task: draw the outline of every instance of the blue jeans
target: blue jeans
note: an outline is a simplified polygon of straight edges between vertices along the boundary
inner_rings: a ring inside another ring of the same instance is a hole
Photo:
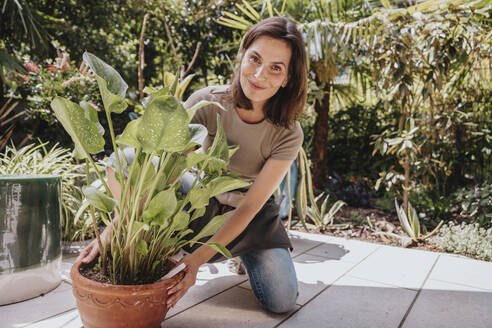
[[[261,304],[268,310],[275,313],[283,313],[288,312],[294,309],[298,295],[298,284],[296,274],[291,256],[289,250],[284,248],[275,248],[271,249],[264,249],[250,252],[240,256],[247,270],[249,277],[251,286],[254,294]]]

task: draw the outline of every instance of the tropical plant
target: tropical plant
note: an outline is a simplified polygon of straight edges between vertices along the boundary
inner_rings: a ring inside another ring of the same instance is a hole
[[[432,189],[441,185],[441,192],[446,193],[447,178],[453,173],[453,162],[448,154],[453,153],[456,143],[448,141],[455,139],[454,130],[460,132],[461,128],[453,129],[453,122],[448,114],[456,111],[456,103],[451,104],[448,99],[456,98],[464,85],[478,85],[484,82],[474,81],[473,75],[480,75],[490,86],[490,75],[482,74],[490,71],[490,29],[484,28],[474,20],[484,16],[484,12],[468,5],[456,6],[449,4],[445,7],[424,12],[408,11],[395,16],[390,15],[382,17],[385,28],[371,46],[371,53],[375,54],[373,76],[379,94],[385,101],[385,108],[398,111],[401,115],[397,131],[385,131],[375,143],[375,151],[379,151],[383,154],[395,154],[403,167],[403,190],[404,208],[407,209],[408,195],[412,187],[411,178],[419,178]],[[392,173],[392,178],[396,176],[397,170]]]
[[[408,211],[406,212],[403,207],[398,205],[398,204],[395,198],[395,206],[399,221],[402,229],[411,240],[411,242],[415,243],[424,242],[433,235],[437,232],[444,222],[442,220],[431,232],[427,232],[425,226],[421,226],[418,214],[416,210],[412,206],[409,202],[408,205]],[[412,243],[407,243],[408,245]]]
[[[202,125],[189,125],[196,110],[204,106],[213,104],[222,107],[217,103],[202,101],[186,110],[177,96],[178,77],[170,87],[164,87],[148,96],[143,102],[145,108],[143,116],[129,123],[120,137],[116,140],[111,119],[111,113],[121,113],[126,109],[125,94],[128,86],[116,70],[95,56],[86,52],[83,59],[94,73],[99,86],[109,128],[113,148],[116,155],[115,176],[122,187],[118,199],[112,198],[110,188],[103,177],[99,173],[104,192],[93,186],[84,186],[83,191],[91,210],[95,207],[103,212],[102,219],[111,229],[109,244],[103,243],[96,226],[94,230],[101,251],[99,256],[101,272],[115,284],[137,284],[156,281],[162,276],[168,258],[184,246],[203,243],[202,239],[215,233],[225,220],[223,215],[216,216],[200,231],[195,231],[196,236],[185,238],[194,232],[188,228],[190,222],[203,215],[210,198],[220,193],[247,186],[249,183],[225,173],[230,156],[236,150],[228,147],[219,117],[218,130],[213,143],[206,153],[198,153],[192,150],[198,145],[193,138],[205,129]],[[56,97],[51,104],[56,116],[73,139],[78,156],[86,160],[86,167],[96,166],[91,156],[103,151],[104,141],[94,108],[77,104],[61,97]],[[178,191],[181,176],[190,169],[198,172],[190,191],[185,196]],[[124,146],[135,147],[135,158],[130,164],[122,154]],[[208,246],[226,256],[231,255],[223,245],[207,242]],[[116,211],[118,219],[111,219],[109,214]],[[158,158],[157,165],[152,164],[154,157]]]
[[[77,163],[69,150],[55,145],[47,150],[47,143],[34,144],[34,143],[25,146],[19,149],[7,146],[0,158],[0,174],[7,175],[25,175],[23,174],[35,175],[39,174],[46,175],[57,175],[61,176],[61,203],[62,211],[61,222],[62,240],[68,241],[90,239],[94,237],[93,232],[89,230],[92,218],[89,215],[87,211],[78,211],[82,204],[83,197],[81,185],[85,177],[83,165]],[[96,225],[100,214],[96,211]],[[99,171],[103,169],[101,166],[96,164]]]

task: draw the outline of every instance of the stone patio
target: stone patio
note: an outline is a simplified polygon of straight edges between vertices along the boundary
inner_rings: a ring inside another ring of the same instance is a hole
[[[413,328],[430,327],[483,328],[492,327],[492,263],[475,260],[460,256],[400,248],[313,234],[292,231],[291,236],[295,249],[293,255],[299,282],[299,296],[296,309],[289,314],[275,315],[261,309],[251,291],[246,275],[234,275],[228,271],[225,263],[207,264],[201,267],[196,284],[168,315],[162,326],[170,328],[175,327],[277,327],[286,328],[323,327],[350,328],[369,327]],[[63,281],[59,287],[46,295],[22,302],[0,307],[0,327],[82,327],[72,292],[68,273],[75,257],[63,260]]]

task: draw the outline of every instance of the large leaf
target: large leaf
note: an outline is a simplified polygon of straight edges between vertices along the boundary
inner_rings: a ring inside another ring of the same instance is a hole
[[[195,114],[197,110],[203,107],[210,105],[215,105],[218,107],[222,110],[226,111],[226,110],[220,103],[211,101],[201,100],[193,106],[187,110],[189,118],[189,121],[191,121]]]
[[[223,255],[223,256],[227,258],[231,258],[232,256],[228,249],[226,248],[222,245],[218,243],[214,242],[208,242],[204,244],[212,248]]]
[[[193,209],[194,208],[202,208],[208,205],[210,197],[210,191],[206,188],[193,188],[189,193],[189,198]]]
[[[186,211],[181,211],[174,216],[173,221],[173,225],[175,230],[178,231],[185,229],[188,227],[190,217],[189,213],[185,212]]]
[[[76,151],[82,159],[89,156],[89,154],[96,154],[104,150],[104,144],[105,142],[103,136],[99,133],[98,122],[97,123],[91,118],[91,114],[86,114],[85,110],[77,104],[61,97],[57,97],[51,102],[51,106],[57,118],[71,137],[75,145]]]
[[[142,118],[138,118],[138,119],[130,121],[125,128],[122,135],[116,140],[116,143],[120,145],[130,146],[131,147],[136,148],[140,146],[140,143],[137,138],[137,134],[139,127],[139,125],[142,120]]]
[[[172,188],[160,192],[152,198],[147,207],[144,211],[142,215],[145,222],[149,223],[153,223],[161,225],[173,214],[176,209],[177,204],[177,200],[174,189]]]
[[[250,183],[241,179],[230,176],[220,176],[215,178],[207,184],[207,187],[210,191],[210,197],[229,191],[248,186]]]
[[[117,201],[111,197],[108,196],[97,188],[92,186],[84,186],[82,189],[83,193],[90,204],[96,208],[102,211],[109,213],[113,211],[117,204]]]
[[[209,222],[193,239],[193,241],[197,241],[204,237],[211,236],[216,233],[219,228],[223,225],[227,218],[227,217],[223,215],[219,215],[217,216],[216,216],[211,220]]]
[[[226,137],[222,126],[221,119],[219,115],[217,115],[217,131],[213,143],[206,153],[211,157],[204,164],[206,172],[213,173],[220,173],[226,170],[229,163],[229,150]]]
[[[106,111],[110,112],[121,113],[126,109],[127,105],[125,101],[126,92],[128,88],[128,86],[121,76],[116,70],[96,56],[86,51],[83,55],[83,59],[94,73],[96,77],[104,105]]]
[[[136,251],[143,256],[146,256],[148,253],[148,248],[147,243],[145,240],[141,239],[139,240],[138,241],[136,247]]]
[[[165,150],[169,152],[175,152],[184,150],[191,137],[188,125],[188,116],[180,101],[174,97],[170,96],[159,96],[152,100],[148,105],[145,111],[137,133],[137,138],[141,144],[144,151],[149,153],[161,150]]]

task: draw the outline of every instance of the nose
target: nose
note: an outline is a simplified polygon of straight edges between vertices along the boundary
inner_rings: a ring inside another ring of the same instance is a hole
[[[261,66],[257,67],[255,74],[254,73],[255,78],[259,79],[263,77],[263,74],[262,74],[264,70],[265,66],[263,65],[259,65]]]

